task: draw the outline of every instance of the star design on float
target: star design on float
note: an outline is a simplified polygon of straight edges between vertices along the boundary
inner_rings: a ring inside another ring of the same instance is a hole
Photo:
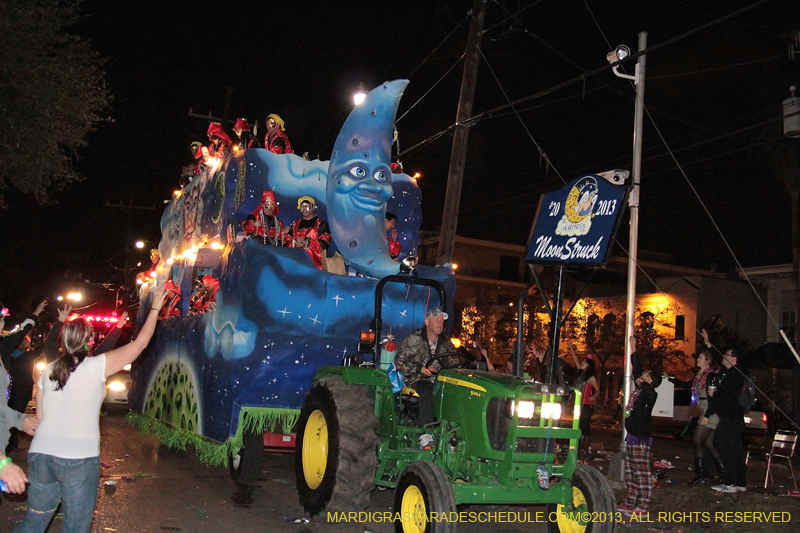
[[[310,318],[308,319],[311,320],[315,326],[322,323],[318,319],[318,315],[314,316],[316,317]]]
[[[343,301],[343,297],[342,299],[338,294],[332,298],[336,303],[335,306],[338,307],[338,301]]]
[[[278,313],[281,313],[285,319],[286,314],[290,314],[291,312],[287,310],[289,309],[286,306],[283,311],[278,311]]]
[[[407,310],[404,309],[404,310],[400,312],[400,316],[404,318],[407,316]]]

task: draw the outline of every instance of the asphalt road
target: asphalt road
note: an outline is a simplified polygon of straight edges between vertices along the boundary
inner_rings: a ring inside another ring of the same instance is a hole
[[[101,484],[92,533],[118,532],[122,533],[178,531],[196,533],[215,532],[258,533],[388,533],[394,531],[391,523],[357,521],[349,523],[331,523],[325,515],[309,519],[300,508],[295,487],[293,454],[267,453],[259,482],[253,487],[238,487],[232,482],[227,468],[204,466],[191,451],[172,451],[160,446],[156,439],[140,434],[125,422],[121,412],[101,416]],[[654,511],[768,510],[790,512],[791,522],[779,524],[761,524],[764,528],[751,524],[696,523],[692,524],[631,524],[623,529],[630,533],[658,530],[693,531],[709,529],[776,533],[796,530],[800,511],[800,499],[787,497],[788,471],[784,465],[776,471],[776,485],[763,489],[765,466],[763,459],[754,459],[748,466],[748,492],[733,496],[713,494],[708,485],[690,487],[685,484],[691,477],[692,450],[689,440],[677,441],[665,434],[655,434],[652,459],[664,458],[674,463],[676,468],[665,472],[667,476],[654,491],[651,503]],[[458,533],[538,533],[546,531],[545,523],[510,523],[497,516],[491,523],[460,523]],[[602,451],[591,463],[605,474],[609,469],[608,459],[619,446],[620,430],[610,424],[593,424],[594,448]],[[21,520],[25,511],[25,498],[3,495],[0,499],[0,532],[11,531],[15,521]],[[465,506],[458,511],[496,513],[507,511],[535,519],[537,511],[547,516],[544,506],[516,507]],[[392,490],[375,490],[368,511],[374,513],[390,512],[394,495]],[[21,451],[11,453],[14,461],[27,469],[26,458],[29,440],[24,438]],[[62,521],[57,516],[48,533],[63,533]],[[618,502],[624,493],[617,491]]]
[[[391,523],[369,522],[329,523],[326,516],[318,516],[309,521],[299,504],[295,487],[293,454],[266,454],[261,480],[251,489],[237,486],[232,482],[227,468],[204,466],[191,452],[172,451],[160,446],[156,439],[140,434],[125,422],[121,413],[112,413],[101,417],[101,484],[92,533],[118,532],[122,533],[178,531],[197,533],[237,532],[306,533],[314,532],[347,533],[359,532],[388,533],[394,531]],[[11,531],[15,520],[21,520],[25,511],[25,499],[4,495],[0,501],[0,532]],[[492,521],[491,531],[499,533],[546,531],[545,524],[512,524]],[[390,512],[395,491],[376,491],[372,495],[369,512]],[[487,524],[459,524],[459,533],[487,532]],[[12,453],[13,460],[27,470],[25,449]],[[60,533],[64,530],[58,515],[47,532]],[[510,509],[521,512],[546,512],[545,506]],[[480,507],[469,510],[494,512],[507,509]],[[22,446],[26,449],[30,440],[24,439]]]

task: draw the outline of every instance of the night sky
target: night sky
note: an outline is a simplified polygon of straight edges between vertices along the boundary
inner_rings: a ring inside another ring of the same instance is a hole
[[[207,2],[126,2],[84,1],[86,16],[74,30],[107,59],[105,71],[114,99],[109,113],[113,121],[92,134],[74,165],[87,179],[55,195],[56,205],[43,207],[11,190],[5,192],[10,208],[0,211],[0,297],[6,305],[33,306],[32,301],[51,294],[65,271],[97,283],[119,283],[127,246],[139,238],[158,243],[160,211],[177,186],[181,167],[190,161],[189,143],[204,140],[208,121],[190,117],[189,112],[222,116],[226,90],[232,88],[228,118],[258,120],[262,139],[266,114],[282,115],[295,152],[327,160],[359,81],[369,89],[388,79],[411,79],[397,115],[401,151],[445,130],[455,119],[471,1],[447,1]],[[800,59],[788,60],[789,37],[800,28],[800,1],[772,0],[743,15],[647,54],[645,104],[653,121],[645,119],[639,249],[671,254],[677,264],[733,270],[735,263],[689,185],[695,187],[744,267],[791,262],[789,193],[770,166],[769,157],[782,138],[781,102],[789,96],[789,84],[800,85]],[[457,234],[525,245],[540,193],[582,174],[632,166],[634,87],[608,69],[541,97],[493,114],[472,127]],[[754,3],[736,0],[623,2],[542,0],[489,3],[473,115],[550,88],[607,66],[606,53],[620,43],[636,51],[639,31],[647,31],[650,49]],[[438,230],[441,220],[452,136],[446,135],[403,156],[405,171],[422,173],[424,229]],[[134,212],[127,242],[127,215],[107,204],[127,203],[131,193],[135,205],[156,208]],[[146,261],[146,251],[130,254],[130,262]],[[662,136],[685,172],[685,179],[662,141]],[[627,224],[623,224],[617,240],[627,245]],[[537,149],[538,143],[554,166],[545,165]]]

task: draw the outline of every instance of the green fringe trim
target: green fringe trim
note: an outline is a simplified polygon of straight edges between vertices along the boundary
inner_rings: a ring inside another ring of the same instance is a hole
[[[243,444],[242,438],[243,430],[255,433],[273,432],[277,429],[281,432],[290,432],[299,418],[300,410],[292,409],[242,407],[240,413],[240,418],[236,435],[220,443],[184,429],[174,427],[163,422],[133,411],[128,412],[125,420],[144,435],[152,435],[159,439],[161,443],[171,449],[186,450],[187,446],[193,447],[199,460],[203,463],[212,466],[223,465],[227,468],[229,458],[240,450]]]

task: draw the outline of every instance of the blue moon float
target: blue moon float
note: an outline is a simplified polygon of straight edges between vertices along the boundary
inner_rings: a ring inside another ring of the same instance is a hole
[[[207,168],[173,197],[162,216],[161,262],[155,279],[142,289],[142,310],[150,307],[149,289],[169,279],[181,288],[181,315],[160,320],[152,343],[135,364],[129,403],[141,416],[132,418],[142,428],[156,428],[167,444],[195,443],[201,459],[210,463],[223,463],[233,447],[241,444],[242,420],[246,420],[248,431],[291,429],[318,366],[339,364],[348,354],[356,353],[360,330],[368,329],[374,314],[374,294],[379,278],[399,272],[399,264],[390,258],[383,222],[386,209],[397,213],[403,255],[414,253],[421,221],[420,191],[413,179],[404,174],[392,174],[389,167],[395,115],[406,80],[383,83],[351,112],[337,139],[330,163],[256,149],[223,160],[218,168]],[[318,215],[329,221],[332,235],[331,251],[339,250],[351,276],[318,270],[304,250],[263,245],[243,237],[241,224],[259,203],[263,190],[273,190],[280,206],[279,216],[285,226],[300,216],[294,208],[301,195],[315,198]],[[456,278],[450,268],[420,266],[419,276],[439,280],[447,290],[448,302],[442,302],[425,287],[388,285],[381,310],[385,334],[390,330],[399,340],[422,325],[428,307],[444,306],[451,310]],[[189,302],[196,277],[211,274],[220,281],[214,309],[204,313],[190,313]]]
[[[402,80],[384,84],[371,92],[365,100],[351,112],[337,138],[332,155],[327,178],[327,200],[331,231],[336,234],[340,250],[346,261],[360,271],[370,276],[379,278],[398,273],[399,265],[390,258],[384,227],[386,204],[392,195],[390,150],[393,142],[394,118],[406,81]]]

